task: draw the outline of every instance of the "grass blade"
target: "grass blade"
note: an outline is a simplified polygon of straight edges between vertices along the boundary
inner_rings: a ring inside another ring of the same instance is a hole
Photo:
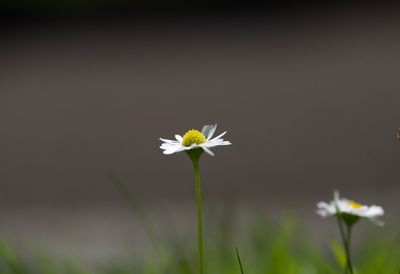
[[[240,256],[238,249],[237,247],[236,249],[236,254],[237,258],[240,268],[241,274],[244,274],[244,272]]]

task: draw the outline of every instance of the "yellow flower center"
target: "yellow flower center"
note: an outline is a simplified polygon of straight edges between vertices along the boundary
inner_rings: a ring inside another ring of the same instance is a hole
[[[352,201],[348,201],[347,204],[351,207],[355,209],[358,209],[362,207],[362,205],[356,202]]]
[[[193,144],[200,144],[205,142],[206,140],[206,138],[200,131],[194,129],[187,131],[184,135],[182,141],[182,145],[186,146],[190,146]]]

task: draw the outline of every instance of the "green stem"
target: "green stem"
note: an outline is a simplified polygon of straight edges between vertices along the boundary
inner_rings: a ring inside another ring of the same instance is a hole
[[[348,274],[349,272],[349,262],[351,261],[349,257],[349,253],[347,251],[347,238],[344,230],[342,221],[340,216],[338,214],[337,217],[337,221],[340,233],[341,238],[343,243],[344,249],[345,247],[346,259],[346,263],[345,272],[343,273]]]
[[[203,234],[202,213],[202,202],[201,187],[200,183],[199,164],[199,158],[191,157],[192,159],[195,178],[196,198],[197,202],[197,206],[198,228],[198,245],[199,267],[199,272],[200,274],[204,274],[204,265],[203,244]]]
[[[347,238],[346,245],[347,263],[349,271],[350,274],[354,274],[353,263],[352,265],[351,254],[351,245],[352,229],[352,225],[347,224]]]

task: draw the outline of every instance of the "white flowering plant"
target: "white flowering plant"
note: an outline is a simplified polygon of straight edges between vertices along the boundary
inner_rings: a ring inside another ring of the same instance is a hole
[[[225,135],[226,131],[213,138],[217,125],[205,125],[201,131],[194,129],[189,130],[182,136],[175,133],[175,140],[161,138],[159,139],[163,142],[160,147],[166,155],[177,153],[182,151],[186,151],[192,161],[195,178],[195,183],[198,218],[198,244],[199,266],[199,273],[204,274],[203,228],[202,205],[201,189],[199,167],[199,163],[200,157],[204,151],[211,156],[215,155],[211,150],[212,147],[231,145],[230,141],[224,141],[221,137]]]
[[[384,215],[384,211],[382,207],[375,205],[367,206],[345,198],[341,198],[338,191],[334,191],[334,200],[330,202],[319,202],[317,205],[317,214],[323,217],[332,216],[336,216],[346,255],[346,261],[345,274],[354,274],[354,269],[351,257],[351,248],[352,228],[359,220],[366,219],[380,226],[385,224],[380,220],[378,218]]]

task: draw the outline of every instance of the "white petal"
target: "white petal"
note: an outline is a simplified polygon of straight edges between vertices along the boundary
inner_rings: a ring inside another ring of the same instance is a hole
[[[175,153],[180,152],[185,150],[185,147],[183,146],[181,147],[175,151]]]
[[[231,145],[231,142],[229,141],[223,141],[218,144],[219,145]]]
[[[215,155],[211,150],[206,147],[201,146],[203,150],[207,153],[212,156],[216,156]]]
[[[170,155],[168,154],[172,154],[176,151],[172,149],[168,149],[170,150],[165,150],[164,149],[163,154]]]
[[[161,147],[167,147],[174,146],[172,147],[176,146],[180,146],[182,145],[178,142],[174,142],[176,143],[163,143],[162,142]]]
[[[202,146],[210,148],[210,147],[221,146],[225,145],[229,145],[232,144],[228,141],[215,141],[211,140],[213,141],[206,142],[202,144]]]
[[[173,140],[166,139],[160,138],[160,140],[166,143],[179,143],[177,141]]]
[[[336,202],[340,201],[340,195],[338,190],[335,190],[334,193],[334,201]]]
[[[162,144],[160,147],[160,149],[166,150],[171,148],[173,146],[166,144]]]
[[[214,140],[218,139],[223,136],[228,132],[226,131],[222,133],[216,137],[212,139],[211,140],[211,141]]]
[[[336,208],[332,205],[325,202],[319,202],[317,205],[318,209],[317,213],[321,215],[321,216],[325,216],[332,215],[336,214]]]
[[[201,131],[202,134],[207,137],[210,130],[212,126],[210,125],[204,125]]]
[[[202,134],[207,138],[208,141],[208,135],[209,137],[211,132],[211,136],[215,131],[216,127],[216,124],[215,126],[211,125],[205,125],[204,127],[203,125],[202,132],[201,130]]]
[[[194,148],[195,147],[189,146],[184,146],[184,149],[182,150],[190,150]]]
[[[323,217],[326,217],[330,215],[326,210],[322,209],[318,209],[316,212],[317,214]]]
[[[175,137],[177,141],[181,143],[183,138],[181,137],[183,136],[181,136],[177,134],[176,133]]]
[[[183,146],[182,144],[182,151],[185,150],[191,150],[200,146],[196,144],[192,144],[191,146]]]
[[[167,149],[162,153],[167,154],[171,154],[182,151],[184,147],[182,146],[171,146],[171,147]]]
[[[217,127],[217,124],[213,125],[215,126],[212,126],[208,133],[207,137],[207,141],[211,139],[215,132]]]
[[[384,215],[384,211],[382,207],[373,205],[371,206],[366,210],[365,215],[369,217],[375,217]]]
[[[374,218],[370,218],[370,221],[375,224],[382,227],[382,225],[383,227],[385,223],[382,221],[378,219]]]
[[[163,143],[160,147],[160,149],[167,150],[165,149],[169,149],[176,146],[174,145]]]

